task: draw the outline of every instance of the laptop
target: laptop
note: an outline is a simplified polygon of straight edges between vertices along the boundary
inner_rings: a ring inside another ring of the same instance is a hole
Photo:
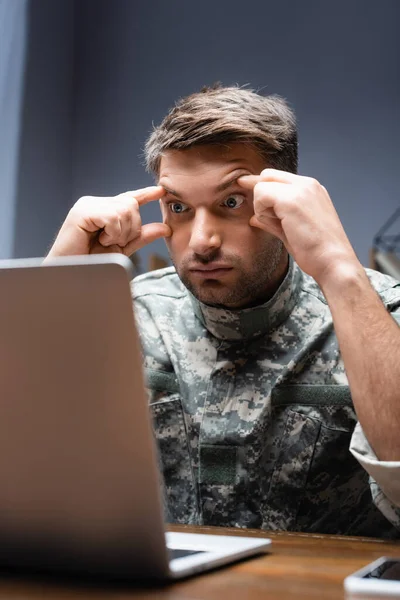
[[[128,257],[115,254],[59,258],[43,263],[41,259],[18,259],[0,262],[0,541],[0,566],[48,572],[129,580],[143,579],[166,580],[185,576],[268,551],[271,540],[248,537],[165,532],[157,458],[144,382],[139,338],[136,329],[130,290],[133,267]]]

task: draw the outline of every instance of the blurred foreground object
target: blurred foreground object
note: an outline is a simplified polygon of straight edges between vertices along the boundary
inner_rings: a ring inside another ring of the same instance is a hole
[[[391,276],[400,281],[400,236],[398,224],[397,225],[397,233],[387,233],[400,216],[400,206],[380,229],[373,239],[373,245],[370,254],[370,267]]]

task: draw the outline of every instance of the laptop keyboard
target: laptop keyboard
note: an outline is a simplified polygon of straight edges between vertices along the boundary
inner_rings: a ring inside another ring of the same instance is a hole
[[[168,548],[168,553],[170,561],[171,560],[184,557],[191,555],[197,554],[204,553],[204,551],[196,551],[184,549],[180,549]]]

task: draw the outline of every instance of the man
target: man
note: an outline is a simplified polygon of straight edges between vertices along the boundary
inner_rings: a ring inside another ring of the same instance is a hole
[[[294,114],[280,97],[264,97],[243,88],[207,88],[180,101],[151,135],[146,146],[147,166],[158,177],[158,185],[110,198],[83,197],[73,206],[50,252],[50,256],[116,251],[129,255],[158,237],[165,237],[174,267],[136,277],[132,289],[142,343],[156,437],[159,445],[169,521],[199,524],[399,537],[400,526],[400,330],[395,318],[400,318],[400,284],[386,276],[363,268],[348,240],[326,189],[314,179],[297,175],[297,138]],[[139,206],[159,198],[164,222],[141,225]]]

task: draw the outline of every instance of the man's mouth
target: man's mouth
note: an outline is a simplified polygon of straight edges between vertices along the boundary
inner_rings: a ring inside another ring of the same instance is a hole
[[[201,265],[201,264],[193,266],[189,269],[190,272],[201,277],[206,278],[216,278],[225,275],[232,270],[233,267],[224,263],[209,263],[206,265]]]

